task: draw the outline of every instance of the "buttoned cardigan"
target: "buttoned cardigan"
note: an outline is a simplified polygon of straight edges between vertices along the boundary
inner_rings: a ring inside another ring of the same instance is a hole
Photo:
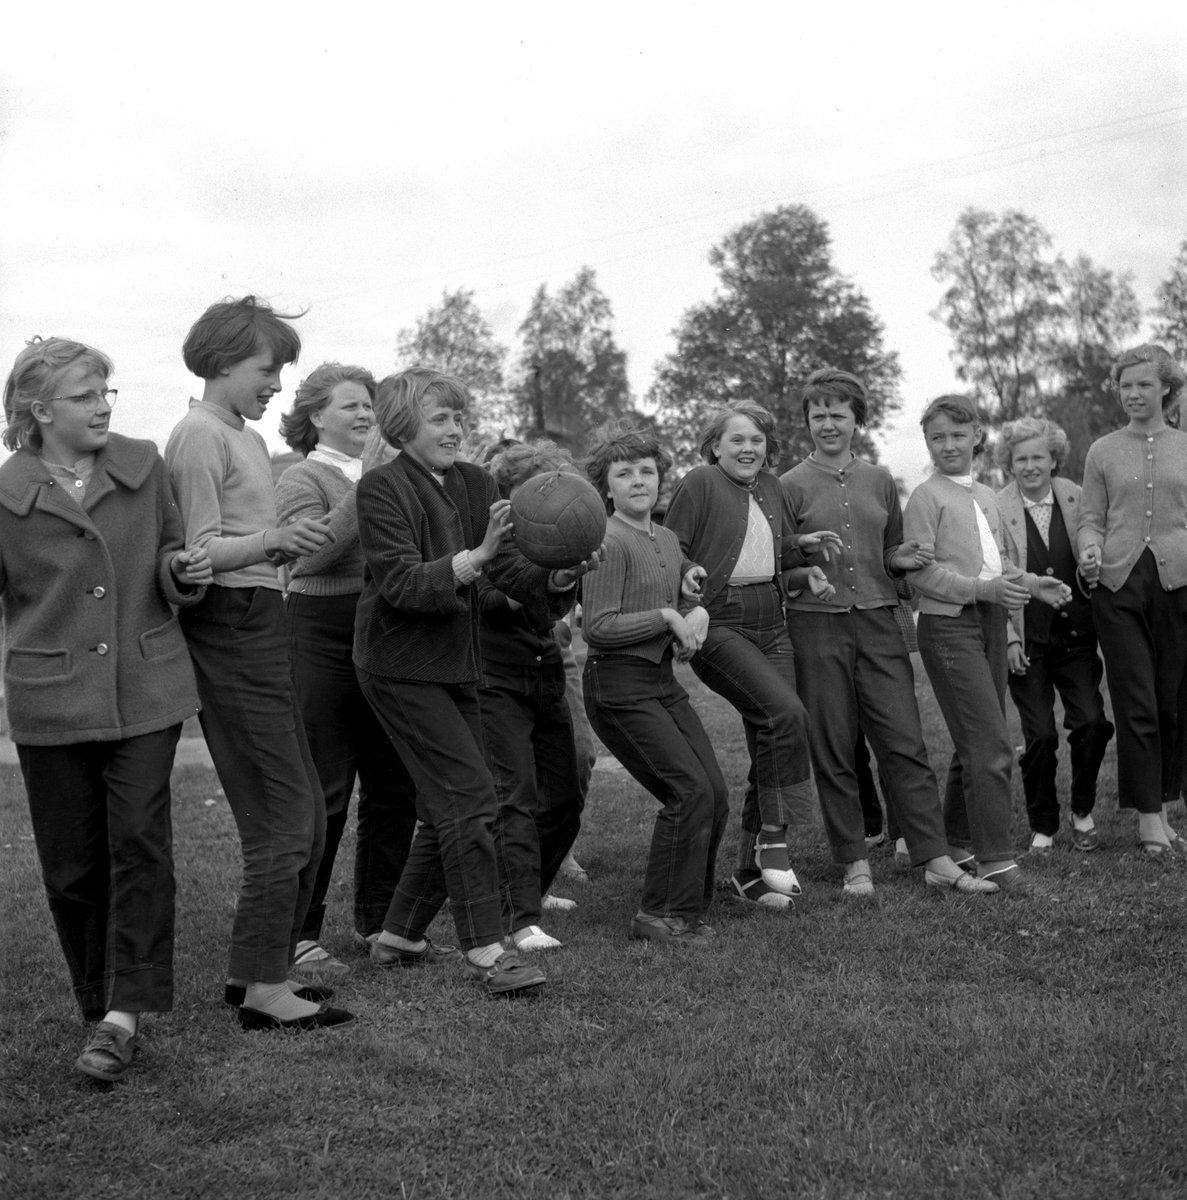
[[[1167,427],[1152,435],[1124,429],[1105,435],[1092,444],[1086,457],[1076,541],[1080,552],[1093,545],[1101,549],[1100,584],[1115,592],[1124,584],[1139,556],[1149,547],[1154,556],[1161,585],[1168,591],[1187,585],[1187,432]]]
[[[728,583],[744,543],[752,494],[769,523],[774,541],[775,582],[784,601],[788,597],[784,575],[788,570],[805,565],[807,560],[798,547],[797,530],[788,495],[776,477],[764,468],[756,475],[753,490],[731,480],[718,466],[705,464],[694,468],[677,484],[664,518],[664,527],[672,530],[678,537],[683,554],[708,572],[702,587],[701,603],[707,607]]]
[[[823,602],[806,589],[789,602],[794,610],[837,612],[895,606],[900,602],[891,575],[890,560],[903,541],[902,509],[894,479],[887,470],[855,457],[845,468],[832,468],[809,457],[782,476],[780,481],[789,496],[796,527],[801,533],[833,531],[842,538],[842,549],[830,551],[830,559],[820,564],[836,591],[834,599]]]
[[[181,588],[170,570],[171,558],[184,546],[182,520],[155,444],[111,433],[106,447],[97,452],[92,476],[81,505],[58,485],[34,451],[19,450],[0,466],[0,603],[5,625],[4,668],[7,708],[14,743],[37,746],[123,740],[180,724],[198,710],[198,696],[184,637],[172,607],[197,603],[205,589]]]

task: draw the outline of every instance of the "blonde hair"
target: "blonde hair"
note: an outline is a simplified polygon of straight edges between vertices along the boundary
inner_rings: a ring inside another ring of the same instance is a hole
[[[414,438],[420,430],[424,409],[431,401],[437,401],[458,412],[464,412],[470,404],[470,393],[460,380],[429,368],[414,367],[384,378],[378,385],[374,406],[376,418],[385,439],[393,448]]]
[[[40,426],[30,409],[35,402],[52,400],[63,371],[75,365],[81,365],[102,373],[106,380],[114,370],[112,361],[99,350],[82,343],[59,337],[42,338],[34,337],[18,355],[5,383],[3,395],[6,424],[2,437],[4,447],[13,451],[23,448],[36,452],[42,445]]]
[[[309,418],[326,406],[335,387],[342,382],[354,382],[363,385],[374,405],[377,386],[373,377],[365,368],[333,362],[318,365],[298,386],[291,411],[283,414],[280,421],[280,435],[293,450],[308,455],[317,445],[321,434]]]
[[[1066,460],[1070,450],[1068,438],[1063,429],[1050,420],[1036,417],[1024,417],[1005,424],[1002,428],[993,450],[994,461],[1006,476],[1013,476],[1012,459],[1014,448],[1021,443],[1038,438],[1043,439],[1054,464],[1053,473],[1057,472]]]

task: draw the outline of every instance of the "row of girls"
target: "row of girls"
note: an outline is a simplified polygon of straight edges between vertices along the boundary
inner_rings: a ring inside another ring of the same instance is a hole
[[[904,853],[930,886],[973,894],[1036,892],[1014,859],[1009,832],[1010,750],[1002,710],[1006,664],[1021,677],[1036,668],[1033,779],[1044,780],[1055,759],[1040,712],[1058,666],[1033,621],[1022,643],[1022,605],[1067,613],[1076,592],[1053,568],[1029,573],[990,492],[970,477],[982,434],[968,400],[942,396],[922,421],[937,474],[911,498],[905,528],[893,479],[851,453],[852,434],[866,420],[866,392],[854,377],[826,369],[808,379],[802,409],[816,449],[779,481],[774,421],[760,406],[739,404],[719,412],[701,437],[704,462],[677,485],[664,528],[650,519],[669,458],[651,435],[624,429],[602,435],[586,467],[612,513],[604,551],[570,571],[545,571],[509,548],[509,491],[535,472],[567,466],[554,446],[508,447],[485,469],[460,458],[467,393],[456,380],[417,368],[375,384],[365,371],[326,363],[305,379],[282,429],[304,458],[273,489],[268,451],[253,429],[301,346],[290,320],[250,298],[214,305],[191,328],[182,355],[204,386],[165,449],[110,433],[112,363],[97,350],[59,338],[33,342],[19,357],[4,391],[10,458],[0,469],[0,584],[7,630],[7,696],[51,908],[84,1017],[98,1023],[76,1065],[101,1080],[121,1078],[136,1048],[139,1014],[171,1007],[173,923],[169,775],[181,722],[197,710],[241,837],[244,865],[224,996],[246,1029],[340,1028],[353,1016],[326,1003],[347,968],[319,945],[326,893],[356,773],[360,782],[354,933],[381,968],[455,963],[493,994],[538,990],[545,975],[523,952],[558,944],[539,927],[542,899],[576,835],[590,763],[581,710],[565,680],[573,658],[553,633],[582,588],[588,646],[583,706],[600,737],[660,804],[633,936],[688,945],[712,944],[707,915],[728,795],[710,743],[671,666],[683,659],[742,715],[751,761],[733,889],[744,904],[787,909],[798,890],[788,832],[808,817],[813,773],[845,896],[873,893],[855,770],[862,741],[874,746]],[[1121,804],[1136,807],[1147,854],[1181,851],[1163,806],[1177,791],[1184,701],[1187,437],[1164,427],[1183,375],[1158,348],[1142,348],[1119,362],[1113,376],[1131,425],[1093,446],[1074,523],[1057,489],[1065,532],[1079,543],[1074,583],[1090,591],[1118,712]],[[909,656],[895,614],[904,573],[922,596],[918,642],[956,745],[942,806],[923,744]],[[1107,736],[1098,723],[1072,750],[1093,781]],[[425,931],[448,898],[461,949],[432,943]],[[1019,485],[1036,501],[1027,454],[1049,430],[1015,440]],[[1072,786],[1077,835],[1091,831],[1090,804]]]

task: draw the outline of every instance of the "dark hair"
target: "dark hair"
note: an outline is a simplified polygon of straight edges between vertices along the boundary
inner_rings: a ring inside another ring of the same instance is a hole
[[[280,420],[280,433],[285,442],[294,450],[307,455],[315,448],[321,433],[312,423],[311,416],[326,406],[334,389],[340,382],[356,382],[365,388],[373,404],[376,396],[376,383],[370,372],[361,367],[330,362],[317,366],[298,386],[291,411],[283,414]]]
[[[541,473],[561,471],[577,473],[570,452],[550,440],[543,439],[528,443],[516,443],[502,449],[491,458],[488,467],[503,498],[509,498],[514,489],[531,477]]]
[[[1123,352],[1115,362],[1110,372],[1110,379],[1114,395],[1119,396],[1120,376],[1125,369],[1146,363],[1156,367],[1160,381],[1170,387],[1162,401],[1162,408],[1165,413],[1179,398],[1187,378],[1183,370],[1163,346],[1152,343],[1147,343]]]
[[[25,448],[35,452],[41,448],[42,438],[39,423],[30,411],[34,402],[51,400],[63,371],[77,364],[98,371],[107,379],[113,371],[112,361],[100,351],[83,343],[52,336],[46,339],[34,336],[18,355],[4,385],[3,398],[6,427],[2,436],[3,446],[12,451]]]
[[[780,445],[777,435],[775,418],[770,412],[755,402],[747,400],[739,400],[718,408],[712,413],[708,424],[701,433],[699,444],[700,453],[707,463],[714,464],[719,459],[713,449],[714,444],[722,437],[729,422],[733,417],[742,416],[750,419],[766,440],[764,464],[769,470],[778,457]]]
[[[802,409],[805,422],[807,422],[810,404],[827,404],[831,399],[849,404],[857,427],[864,427],[868,418],[868,394],[865,387],[857,377],[847,372],[832,368],[822,368],[810,373],[802,392]]]
[[[402,372],[385,377],[378,385],[375,401],[376,418],[386,441],[394,447],[415,437],[419,431],[425,406],[432,401],[437,401],[458,412],[464,412],[469,405],[471,396],[465,385],[457,378],[426,367],[411,367]]]
[[[304,312],[289,314],[275,312],[267,303],[250,294],[240,299],[228,299],[211,305],[191,327],[183,344],[184,363],[192,373],[206,380],[214,379],[224,371],[268,348],[275,364],[282,365],[297,362],[301,348],[300,336],[287,322],[299,318]]]
[[[602,497],[609,513],[613,511],[607,480],[610,467],[617,462],[635,462],[649,457],[655,460],[661,487],[672,460],[660,445],[656,435],[650,431],[634,427],[624,418],[601,427],[591,439],[590,450],[584,464],[586,475]]]
[[[920,424],[926,435],[928,423],[936,416],[942,414],[948,416],[954,423],[981,426],[979,439],[973,451],[974,458],[985,450],[989,431],[983,426],[974,402],[970,397],[959,394],[945,394],[936,398],[927,405],[921,417]]]

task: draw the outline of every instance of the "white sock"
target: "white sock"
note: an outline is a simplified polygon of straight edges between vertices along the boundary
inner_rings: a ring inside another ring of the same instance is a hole
[[[103,1022],[120,1027],[133,1035],[137,1034],[139,1013],[116,1010],[110,1010],[103,1016]]]
[[[389,933],[385,930],[378,935],[378,943],[414,953],[418,953],[426,949],[427,944],[424,938],[414,941]]]
[[[1073,815],[1073,827],[1078,832],[1089,832],[1095,828],[1093,816],[1090,814],[1082,817]]]
[[[905,838],[897,838],[894,849],[896,854],[907,854],[909,853]]]
[[[1032,834],[1031,842],[1031,846],[1035,848],[1048,848],[1054,845],[1054,837],[1036,832]]]
[[[468,959],[476,965],[483,967],[491,967],[505,950],[501,942],[497,942],[486,946],[474,948],[466,952]]]
[[[540,926],[532,925],[516,931],[512,935],[516,947],[528,950],[541,949],[554,949],[559,948],[563,945],[559,940],[544,932]]]
[[[310,1016],[319,1011],[320,1006],[316,1003],[299,999],[291,990],[287,981],[275,984],[255,982],[247,986],[244,1007],[263,1012],[282,1020],[293,1020],[303,1017]]]

